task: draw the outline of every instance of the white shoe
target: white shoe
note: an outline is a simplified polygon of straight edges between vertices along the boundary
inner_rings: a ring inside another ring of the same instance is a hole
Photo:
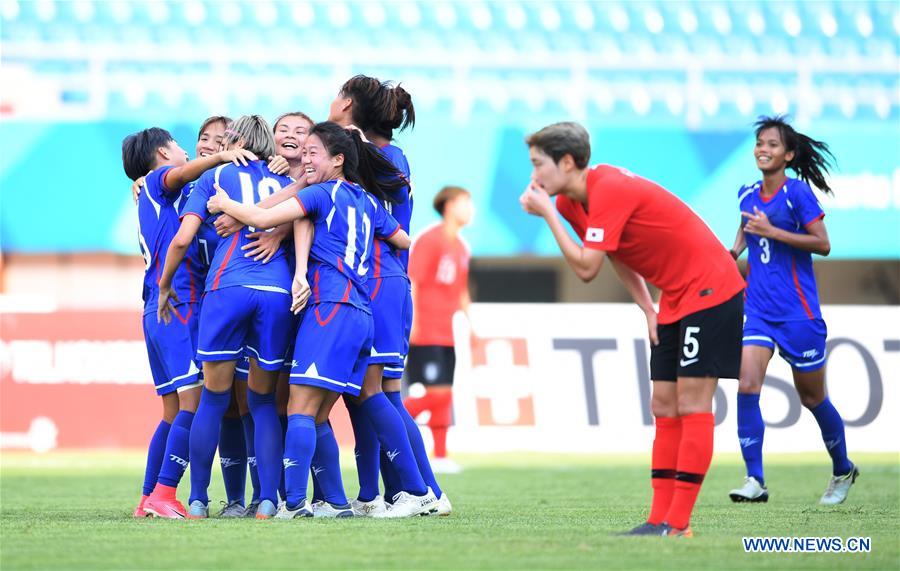
[[[462,467],[454,461],[446,457],[441,458],[433,458],[431,461],[431,465],[433,473],[438,474],[457,474],[463,471]]]
[[[767,488],[763,487],[754,477],[749,476],[745,478],[744,485],[740,488],[732,490],[729,495],[733,502],[767,502],[769,498]]]
[[[325,501],[318,501],[313,503],[311,507],[314,517],[319,518],[343,518],[352,517],[355,515],[353,510],[349,504],[345,506],[336,506]]]
[[[442,495],[437,500],[436,504],[437,510],[436,514],[440,516],[449,516],[452,512],[452,506],[447,494],[442,492]]]
[[[393,503],[384,513],[371,516],[377,518],[402,518],[423,515],[430,515],[436,508],[437,499],[432,491],[429,487],[427,493],[421,496],[415,496],[406,492],[400,492],[393,497]]]
[[[820,505],[836,505],[842,503],[846,500],[849,490],[859,475],[859,469],[854,465],[850,472],[842,476],[833,476],[830,480],[826,490],[820,500]]]
[[[351,501],[351,505],[354,515],[360,517],[377,517],[387,511],[387,506],[382,496],[378,495],[373,500],[366,502],[355,499]]]
[[[280,502],[278,509],[274,516],[274,519],[290,519],[308,517],[313,517],[313,512],[308,500],[304,500],[298,507],[292,510],[288,508],[286,502]]]

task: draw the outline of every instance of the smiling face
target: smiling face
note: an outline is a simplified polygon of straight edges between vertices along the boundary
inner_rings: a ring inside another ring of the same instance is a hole
[[[303,117],[294,115],[289,115],[281,118],[275,126],[274,131],[274,136],[276,151],[277,154],[282,156],[290,162],[302,160],[302,150],[306,142],[309,131],[312,125],[308,120]]]
[[[784,170],[789,162],[794,158],[794,151],[787,151],[782,139],[781,134],[779,129],[775,127],[769,127],[761,131],[757,137],[754,153],[757,167],[765,174],[772,173],[776,173]]]
[[[340,154],[336,156],[331,156],[320,138],[314,134],[307,137],[303,150],[303,163],[307,184],[311,185],[321,182],[343,178],[343,170],[344,156]]]
[[[568,179],[568,175],[567,171],[569,166],[573,166],[571,156],[567,155],[563,156],[558,163],[555,163],[552,158],[536,146],[531,146],[529,150],[530,159],[533,167],[531,178],[533,184],[546,190],[549,195],[554,196],[560,193],[566,186]]]
[[[216,153],[221,150],[226,127],[224,121],[213,121],[204,128],[199,137],[195,149],[195,157],[205,157]]]

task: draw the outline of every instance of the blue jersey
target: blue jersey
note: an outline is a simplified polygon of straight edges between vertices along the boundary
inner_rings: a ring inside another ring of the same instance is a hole
[[[358,185],[346,181],[336,180],[317,184],[299,191],[296,197],[307,217],[313,222],[315,231],[310,253],[308,280],[313,291],[313,303],[328,302],[347,303],[370,313],[369,296],[365,286],[375,238],[388,238],[401,229],[398,222],[370,195]]]
[[[376,240],[372,257],[373,261],[369,269],[369,278],[374,278],[406,275],[408,264],[408,250],[398,251],[382,240]],[[384,201],[384,206],[399,224],[402,229],[409,234],[413,203],[410,186],[404,186],[391,197],[395,202]],[[408,182],[410,179],[410,171],[408,161],[400,148],[389,144],[380,149],[385,156],[403,175]]]
[[[244,257],[243,246],[250,242],[245,231],[240,231],[227,238],[220,239],[211,253],[212,257],[206,279],[205,292],[235,286],[245,286],[260,289],[267,289],[289,293],[292,279],[284,253],[281,248],[266,265],[249,257]],[[211,215],[206,208],[207,201],[216,191],[214,185],[218,184],[232,199],[245,204],[255,204],[290,183],[290,178],[270,172],[264,161],[253,161],[246,166],[237,166],[230,163],[221,165],[204,173],[197,182],[181,215],[194,215],[210,225],[220,214]],[[252,233],[255,228],[248,228]]]
[[[779,241],[745,233],[745,237],[748,248],[748,269],[745,311],[747,315],[780,322],[822,318],[819,303],[811,253],[793,247]],[[773,226],[794,233],[805,233],[808,225],[824,217],[824,213],[811,188],[804,181],[789,178],[778,192],[766,199],[760,196],[762,185],[761,181],[742,187],[739,192],[740,211],[753,213],[755,207],[766,214]]]
[[[220,239],[213,224],[214,220],[211,218],[204,221],[197,233],[196,238],[198,253],[198,261],[202,267],[203,275],[203,282],[205,283],[206,276],[214,253]],[[182,193],[185,197],[182,201],[182,207],[179,212],[179,216],[183,216],[190,195],[196,185],[195,180],[184,187]]]
[[[145,263],[143,287],[144,314],[155,313],[158,307],[159,283],[165,263],[165,256],[171,242],[179,228],[179,208],[183,207],[184,197],[181,189],[170,191],[166,190],[163,184],[164,175],[173,167],[165,166],[152,171],[146,175],[144,189],[138,199],[139,244]],[[180,303],[197,302],[200,298],[205,271],[198,259],[198,253],[195,241],[188,250],[183,261],[177,269],[172,281],[174,290]]]

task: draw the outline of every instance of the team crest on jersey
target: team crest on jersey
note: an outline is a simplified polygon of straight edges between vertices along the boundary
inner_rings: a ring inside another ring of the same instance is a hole
[[[589,227],[586,231],[585,240],[592,242],[603,242],[604,238],[604,228],[597,228]]]

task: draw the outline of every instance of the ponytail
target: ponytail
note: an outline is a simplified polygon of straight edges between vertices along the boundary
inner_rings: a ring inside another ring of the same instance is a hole
[[[415,125],[415,111],[410,94],[400,85],[394,86],[388,81],[382,82],[376,78],[363,75],[356,75],[345,82],[341,89],[341,94],[353,100],[352,115],[353,124],[365,132],[372,132],[381,137],[391,140],[395,129],[403,130]]]
[[[833,194],[826,178],[835,158],[826,143],[815,140],[795,130],[787,121],[784,115],[771,116],[760,116],[755,124],[757,138],[763,130],[770,128],[777,128],[787,152],[794,151],[794,158],[788,162],[787,166],[795,171],[800,179],[828,194]]]

